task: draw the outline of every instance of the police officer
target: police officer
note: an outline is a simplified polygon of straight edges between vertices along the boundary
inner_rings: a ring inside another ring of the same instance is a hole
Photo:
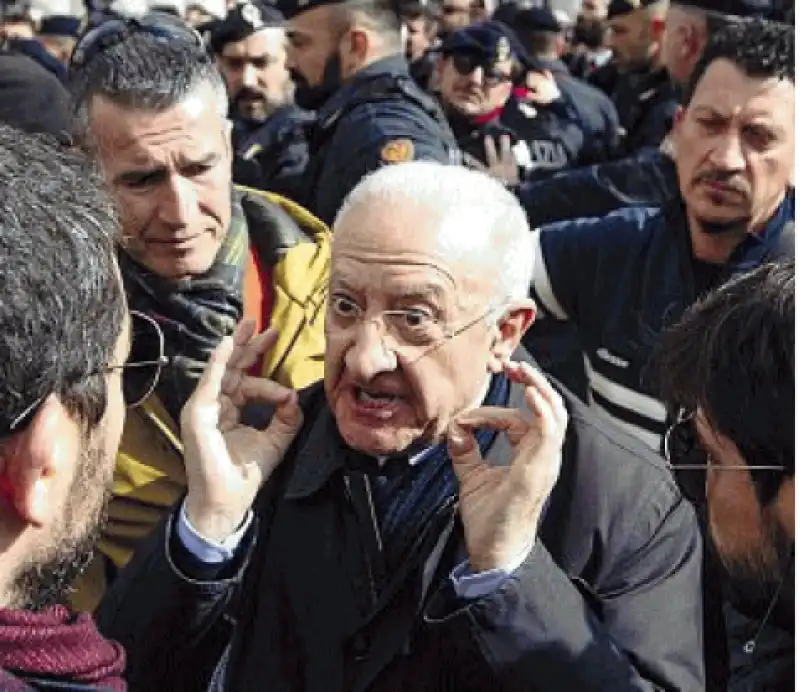
[[[25,55],[34,60],[62,81],[66,79],[66,68],[58,59],[51,55],[35,37],[35,25],[30,13],[30,5],[25,1],[0,5],[0,47],[3,51]]]
[[[588,139],[578,162],[581,165],[613,159],[618,153],[620,126],[617,111],[612,101],[600,90],[573,76],[561,58],[566,46],[563,29],[554,13],[543,6],[520,10],[514,18],[513,28],[527,52],[551,73],[561,94],[573,104]]]
[[[38,38],[46,50],[61,63],[66,66],[74,49],[80,29],[81,21],[76,17],[65,15],[52,15],[44,18],[41,22],[38,34]]]
[[[436,69],[441,101],[460,150],[463,164],[473,168],[484,169],[488,166],[487,146],[499,151],[503,137],[508,138],[508,145],[515,154],[524,145],[513,130],[500,123],[500,117],[512,93],[513,87],[524,79],[525,71],[521,47],[509,29],[500,23],[492,21],[470,26],[451,33],[440,46]],[[518,161],[521,167],[525,161],[521,157]]]
[[[457,151],[454,138],[438,104],[420,89],[410,76],[401,39],[400,17],[388,0],[357,1],[325,0],[287,0],[281,7],[287,18],[287,65],[295,85],[295,101],[300,106],[318,112],[309,132],[309,164],[305,179],[306,196],[300,202],[328,224],[332,222],[344,199],[364,175],[383,165],[418,159],[428,159],[446,163],[454,162]]]
[[[308,163],[308,149],[304,129],[314,117],[295,106],[292,99],[292,84],[286,65],[284,18],[276,8],[250,2],[244,2],[234,6],[222,21],[216,22],[207,29],[207,40],[226,83],[230,102],[230,117],[233,123],[234,179],[237,183],[278,193],[294,199],[302,194],[302,179]]]
[[[677,108],[677,94],[666,70],[661,64],[660,59],[668,0],[612,0],[608,10],[609,43],[614,55],[613,62],[620,73],[611,97],[616,106],[624,132],[623,145],[624,153],[633,153],[645,147],[658,147],[671,128],[674,115]]]

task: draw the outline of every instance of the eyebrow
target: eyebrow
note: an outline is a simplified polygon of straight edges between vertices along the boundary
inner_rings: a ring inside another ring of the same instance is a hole
[[[430,301],[433,298],[439,301],[443,300],[447,294],[442,287],[435,284],[425,283],[416,283],[401,287],[398,292],[391,291],[392,298],[397,299],[417,299]],[[346,279],[334,276],[331,282],[333,290],[345,290],[354,293],[360,290],[349,284]]]
[[[156,164],[149,168],[146,167],[125,171],[115,176],[113,180],[114,184],[137,182],[144,178],[150,177],[157,178],[165,176],[168,171],[168,167],[162,164]],[[189,166],[205,166],[210,167],[219,162],[220,158],[219,154],[215,152],[210,152],[197,159],[182,160],[179,169]]]

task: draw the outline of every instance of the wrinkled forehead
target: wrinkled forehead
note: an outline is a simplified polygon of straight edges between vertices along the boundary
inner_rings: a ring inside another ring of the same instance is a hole
[[[376,197],[363,199],[345,211],[337,221],[333,235],[332,274],[357,271],[357,266],[367,266],[392,272],[400,266],[419,276],[425,274],[445,279],[456,290],[475,290],[488,279],[496,254],[489,238],[488,229],[484,236],[476,235],[467,225],[471,223],[480,223],[469,210],[455,208],[434,210],[412,205],[402,208]]]

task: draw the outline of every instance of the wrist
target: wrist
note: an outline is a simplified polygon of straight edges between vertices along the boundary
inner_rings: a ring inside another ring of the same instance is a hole
[[[222,543],[239,529],[247,516],[249,506],[242,509],[212,506],[202,499],[194,496],[189,492],[185,501],[185,512],[186,518],[196,532],[205,539],[218,543]]]

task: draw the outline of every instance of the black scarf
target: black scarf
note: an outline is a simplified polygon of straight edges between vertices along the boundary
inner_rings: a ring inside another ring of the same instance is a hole
[[[205,274],[178,281],[167,280],[143,267],[123,251],[119,251],[119,262],[130,309],[142,312],[153,318],[163,330],[165,339],[165,354],[170,361],[163,369],[155,391],[172,417],[177,420],[184,405],[193,391],[211,354],[224,336],[232,334],[243,315],[244,274],[249,250],[248,229],[239,194],[232,195],[232,215],[228,230],[212,266]]]

